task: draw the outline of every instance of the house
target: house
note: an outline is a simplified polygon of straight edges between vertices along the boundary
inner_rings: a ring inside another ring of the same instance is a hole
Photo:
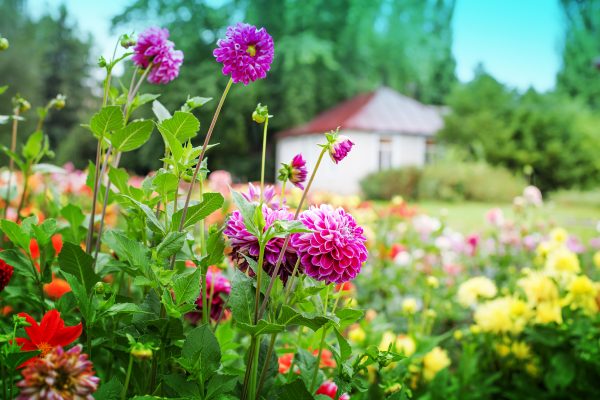
[[[383,87],[373,92],[359,95],[324,112],[305,124],[276,134],[276,153],[277,167],[283,162],[289,163],[295,154],[302,153],[306,160],[310,173],[317,160],[320,149],[317,145],[327,142],[323,134],[340,126],[340,133],[349,137],[355,144],[348,157],[336,165],[327,158],[320,167],[313,184],[314,189],[335,192],[341,194],[354,194],[360,191],[359,181],[371,172],[410,165],[421,166],[425,164],[432,149],[434,134],[443,127],[442,111],[439,107],[424,105],[389,88]]]

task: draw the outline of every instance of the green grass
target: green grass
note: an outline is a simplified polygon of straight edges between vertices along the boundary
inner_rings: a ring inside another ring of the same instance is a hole
[[[486,226],[485,214],[491,208],[498,207],[502,209],[507,219],[514,219],[513,205],[504,203],[498,204],[489,203],[461,202],[452,203],[442,202],[424,201],[415,204],[431,216],[441,217],[445,212],[448,225],[461,232],[466,233],[480,230]],[[576,235],[586,242],[591,238],[600,235],[596,228],[600,218],[600,203],[596,206],[591,204],[568,204],[551,202],[546,204],[536,212],[541,220],[563,227],[571,233]]]

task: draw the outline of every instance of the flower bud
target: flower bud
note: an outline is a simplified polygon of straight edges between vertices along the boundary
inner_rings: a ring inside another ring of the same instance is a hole
[[[402,308],[403,312],[410,315],[414,314],[417,310],[417,303],[415,299],[411,298],[406,298],[402,303]]]
[[[12,100],[13,105],[16,111],[17,109],[19,113],[22,113],[28,111],[31,107],[30,103],[25,99],[19,95],[17,94]]]
[[[343,135],[339,135],[339,126],[338,129],[325,134],[328,142],[325,146],[327,147],[330,156],[333,162],[337,164],[345,158],[349,153],[351,149],[354,144],[349,138]]]
[[[101,282],[97,282],[94,286],[94,292],[98,294],[104,294],[106,291],[105,283]]]
[[[153,354],[153,350],[150,348],[143,345],[144,344],[137,343],[131,350],[131,355],[136,358],[141,360],[152,359]]]
[[[98,60],[97,65],[102,68],[106,67],[108,65],[105,58],[102,56],[100,56]]]
[[[9,42],[6,38],[0,37],[0,51],[3,51],[8,49],[9,47]]]
[[[120,45],[124,48],[126,49],[130,47],[135,46],[137,42],[136,41],[135,39],[126,34],[125,34],[121,36],[121,38]]]
[[[439,281],[436,277],[432,276],[428,276],[427,279],[427,285],[432,288],[435,289],[439,287]]]
[[[53,98],[52,104],[55,109],[60,110],[64,108],[66,104],[66,96],[61,94],[58,94],[54,100]]]
[[[272,116],[268,114],[268,106],[263,106],[259,103],[256,108],[254,112],[252,113],[252,117],[253,121],[259,124],[265,123],[267,119],[267,118],[272,117]]]

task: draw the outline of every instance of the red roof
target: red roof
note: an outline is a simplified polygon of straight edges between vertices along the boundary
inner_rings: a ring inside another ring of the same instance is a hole
[[[344,130],[383,132],[389,133],[393,132],[418,135],[433,136],[443,125],[443,121],[439,107],[422,104],[387,87],[383,87],[373,92],[361,94],[334,107],[320,114],[312,120],[305,124],[279,133],[279,137],[309,134],[320,134],[340,127]]]

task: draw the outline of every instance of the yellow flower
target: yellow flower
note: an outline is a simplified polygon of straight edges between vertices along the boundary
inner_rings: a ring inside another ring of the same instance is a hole
[[[345,307],[350,308],[357,308],[358,306],[357,298],[351,297],[347,299],[345,303]]]
[[[524,342],[514,342],[511,346],[511,351],[516,358],[522,360],[524,360],[530,358],[531,354],[531,350],[528,344]]]
[[[600,250],[596,252],[593,257],[593,262],[596,268],[600,269]]]
[[[402,309],[404,313],[411,315],[416,313],[417,309],[417,303],[415,299],[413,298],[406,298],[402,303]]]
[[[578,276],[572,280],[568,288],[569,292],[565,299],[565,303],[570,305],[573,308],[580,308],[590,313],[594,313],[598,311],[598,306],[596,302],[596,297],[598,293],[598,290],[593,281],[591,281],[587,276],[583,275],[582,276]]]
[[[576,254],[564,247],[561,247],[550,253],[546,261],[545,266],[548,271],[555,272],[563,272],[580,273],[580,267],[579,260]]]
[[[395,343],[396,347],[396,351],[400,354],[402,354],[408,357],[412,355],[416,350],[416,344],[414,340],[410,337],[406,335],[399,335],[397,338]]]
[[[553,280],[541,272],[533,272],[524,278],[519,279],[517,283],[524,291],[528,301],[532,304],[537,304],[546,301],[553,301],[557,299],[559,295],[557,287]]]
[[[555,322],[558,324],[562,324],[562,310],[560,304],[556,301],[551,302],[544,302],[537,305],[536,310],[536,315],[535,320],[537,323],[544,324]]]
[[[477,325],[471,325],[469,328],[470,332],[474,335],[481,333],[481,327],[480,327]]]
[[[551,241],[557,244],[562,244],[566,242],[569,236],[568,232],[563,228],[558,227],[553,229],[552,229],[549,235]]]
[[[533,377],[537,377],[539,374],[539,369],[535,363],[534,362],[530,362],[525,365],[525,370],[529,375]]]
[[[529,310],[523,301],[509,297],[502,297],[479,305],[475,312],[474,317],[476,324],[480,327],[482,331],[497,333],[518,333],[522,331],[529,318]]]
[[[448,356],[447,352],[439,347],[435,347],[428,353],[424,356],[423,363],[423,375],[426,381],[430,381],[434,378],[437,373],[450,365],[451,362]]]
[[[497,289],[494,283],[489,278],[483,277],[474,277],[461,284],[457,294],[459,303],[466,308],[476,304],[479,298],[493,298],[497,293]]]
[[[427,285],[432,288],[435,289],[439,287],[439,281],[436,277],[432,276],[428,276],[427,279]]]
[[[360,325],[356,324],[355,324],[350,327],[350,328],[348,332],[348,337],[352,342],[357,343],[363,343],[366,338],[366,334],[364,330],[362,329]]]
[[[497,354],[501,357],[505,357],[509,354],[511,349],[510,348],[507,344],[501,343],[496,343],[495,348]]]
[[[550,252],[552,248],[552,247],[549,242],[540,242],[536,249],[536,253],[538,257],[545,258]]]
[[[394,333],[390,331],[385,331],[387,332],[384,332],[380,343],[378,347],[380,351],[387,351],[392,346],[392,351],[394,350],[392,345],[394,344],[394,343],[396,339],[396,335]]]
[[[455,332],[454,330],[453,336],[455,340],[460,341],[463,337],[463,332],[460,330],[456,330]]]

